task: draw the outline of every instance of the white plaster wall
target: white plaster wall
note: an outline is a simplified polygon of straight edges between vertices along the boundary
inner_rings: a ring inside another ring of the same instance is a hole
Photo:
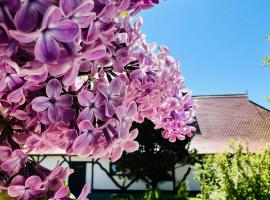
[[[59,160],[62,161],[62,158],[59,156],[49,156],[39,164],[41,164],[41,165],[51,170],[54,169],[57,164],[58,159]],[[34,160],[37,160],[37,156],[32,156],[36,159]],[[67,164],[63,164],[63,166],[68,166]],[[40,158],[41,160],[43,156],[40,156]]]
[[[172,191],[173,189],[173,182],[171,181],[165,181],[161,183],[158,185],[159,190],[160,189],[163,190]]]
[[[113,182],[107,175],[103,170],[102,171],[98,165],[95,165],[94,168],[94,189],[104,189],[117,190],[118,188]],[[145,190],[147,189],[145,183],[142,181],[136,181],[138,182],[134,182],[129,188],[129,190]],[[159,183],[159,188],[163,190],[172,190],[173,188],[173,183],[168,181],[160,184]],[[109,172],[110,162],[110,161],[106,159],[100,159],[99,163],[100,162]],[[117,180],[117,182],[121,184],[124,183],[124,180],[123,179],[119,179],[117,176],[113,177]],[[129,180],[125,183],[127,184],[131,181]]]
[[[98,165],[94,165],[94,189],[104,189],[113,190],[117,190],[119,189],[107,175]],[[131,187],[128,189],[133,190],[142,190],[146,189],[145,185],[142,181],[138,181],[138,182],[133,183]],[[108,170],[109,173],[110,161],[107,159],[100,159],[99,161],[102,165],[102,166]],[[126,181],[123,179],[121,179],[116,176],[113,178],[120,184],[122,184]],[[126,184],[128,184],[130,180],[128,180],[127,179]]]
[[[93,189],[106,189],[117,190],[118,188],[111,180],[107,175],[99,166],[95,164],[94,167],[94,182]],[[109,172],[109,161],[105,159],[101,159],[99,162],[101,163],[103,167],[107,169]]]
[[[92,164],[91,163],[87,163],[86,166],[86,183],[90,185],[91,185],[92,175]]]

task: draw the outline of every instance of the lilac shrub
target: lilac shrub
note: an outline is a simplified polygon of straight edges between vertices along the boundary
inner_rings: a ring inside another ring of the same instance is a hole
[[[191,98],[191,92],[183,84],[183,78],[179,70],[179,63],[169,55],[169,49],[164,46],[158,47],[154,44],[148,44],[144,35],[139,31],[143,21],[139,17],[133,24],[130,19],[143,9],[149,9],[160,2],[156,0],[2,0],[0,4],[0,151],[0,194],[21,200],[34,199],[70,199],[70,194],[64,182],[72,170],[58,165],[51,171],[39,165],[28,159],[27,154],[32,152],[39,153],[50,152],[60,149],[65,151],[69,155],[98,158],[105,157],[115,161],[119,159],[124,151],[130,153],[136,151],[140,145],[134,140],[138,134],[137,130],[129,130],[133,122],[143,122],[145,118],[153,121],[157,128],[163,128],[163,137],[170,141],[183,140],[187,136],[191,136],[195,129],[190,125],[194,120],[195,106]],[[87,184],[78,199],[85,200],[90,189]]]

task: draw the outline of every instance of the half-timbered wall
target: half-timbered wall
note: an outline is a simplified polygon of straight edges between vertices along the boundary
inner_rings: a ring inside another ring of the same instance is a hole
[[[60,162],[61,165],[67,167],[72,162],[83,162],[86,166],[86,171],[85,182],[91,185],[92,191],[99,190],[124,190],[122,191],[129,190],[145,190],[147,189],[144,182],[135,180],[125,180],[121,179],[117,176],[113,176],[110,172],[110,161],[106,159],[102,159],[94,160],[90,158],[82,159],[84,158],[79,158],[75,156],[51,155],[40,156],[34,155],[36,156],[31,156],[31,160],[32,159],[39,163],[47,168],[52,169],[56,166],[57,162]],[[177,182],[182,179],[182,178],[187,171],[190,166],[175,166],[175,181],[166,181],[159,185],[159,188],[163,190],[172,191]],[[190,191],[199,191],[199,186],[198,182],[194,180],[193,174],[193,170],[192,168],[189,174],[188,174],[186,179],[187,189]]]

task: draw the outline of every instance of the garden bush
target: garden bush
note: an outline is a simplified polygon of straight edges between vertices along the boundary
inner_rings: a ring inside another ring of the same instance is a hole
[[[264,152],[254,154],[249,152],[245,146],[239,143],[235,143],[230,146],[230,153],[221,153],[214,155],[208,155],[203,158],[202,163],[195,166],[197,172],[196,177],[200,181],[201,189],[200,197],[204,200],[270,200],[270,150],[269,146]]]
[[[177,194],[177,200],[187,200],[188,198],[188,194],[185,182],[180,182],[178,187]]]

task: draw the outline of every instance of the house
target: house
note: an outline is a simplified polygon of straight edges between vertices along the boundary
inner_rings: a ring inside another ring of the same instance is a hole
[[[257,152],[262,150],[270,141],[270,111],[263,107],[249,100],[247,94],[238,94],[234,95],[217,95],[193,96],[199,106],[197,116],[197,132],[190,144],[191,148],[197,149],[199,154],[211,154],[221,152],[227,149],[228,140],[233,139],[233,140],[240,139],[249,141],[249,148],[251,152]],[[69,178],[69,184],[72,192],[76,195],[85,183],[89,183],[93,192],[104,192],[106,191],[111,193],[122,190],[123,191],[127,190],[132,191],[145,190],[146,188],[144,183],[140,181],[128,180],[121,180],[115,172],[114,165],[110,161],[105,159],[93,160],[92,158],[82,159],[75,156],[68,156],[61,152],[55,152],[42,155],[32,154],[32,159],[49,168],[53,168],[56,164],[57,160],[60,160],[61,164],[75,169],[75,173]],[[175,166],[174,176],[173,180],[165,181],[159,185],[160,189],[171,191],[174,187],[176,182],[182,178],[190,166],[182,166],[184,167]],[[189,191],[199,191],[199,184],[194,179],[192,169],[186,179]]]
[[[270,111],[250,100],[246,94],[241,94],[239,95],[223,95],[201,96],[194,96],[199,106],[197,114],[197,119],[200,131],[193,139],[191,143],[191,147],[196,148],[200,154],[205,154],[222,152],[226,149],[229,139],[237,140],[238,139],[247,140],[249,144],[248,147],[251,152],[257,152],[262,150],[270,141]]]

